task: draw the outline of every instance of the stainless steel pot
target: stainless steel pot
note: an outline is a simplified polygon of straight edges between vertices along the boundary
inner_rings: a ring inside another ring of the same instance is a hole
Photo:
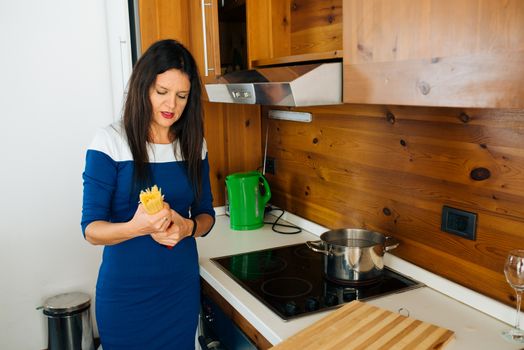
[[[307,246],[314,251],[324,254],[324,272],[327,278],[341,283],[350,282],[360,283],[372,281],[381,277],[384,265],[383,260],[384,253],[397,247],[399,243],[395,238],[384,235],[380,233],[362,229],[340,229],[324,232],[320,237],[322,241],[310,241],[306,242]]]

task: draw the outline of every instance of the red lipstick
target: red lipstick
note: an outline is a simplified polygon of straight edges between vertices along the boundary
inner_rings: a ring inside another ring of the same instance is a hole
[[[161,112],[161,114],[164,118],[168,119],[172,119],[174,117],[174,113],[166,112]]]

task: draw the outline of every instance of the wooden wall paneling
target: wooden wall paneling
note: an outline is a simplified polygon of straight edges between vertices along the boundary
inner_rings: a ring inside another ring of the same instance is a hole
[[[459,193],[465,198],[471,198],[473,203],[479,203],[486,207],[508,215],[521,217],[524,212],[518,200],[523,194],[521,190],[524,186],[521,175],[524,159],[518,154],[523,147],[521,132],[515,125],[511,128],[485,128],[479,132],[488,134],[481,139],[466,130],[479,126],[464,127],[458,124],[454,129],[442,123],[432,125],[418,124],[418,129],[411,120],[399,121],[397,125],[402,123],[402,130],[388,123],[385,118],[359,119],[363,122],[355,122],[356,117],[344,122],[351,131],[346,131],[335,118],[324,114],[321,120],[332,123],[336,127],[326,127],[307,135],[299,129],[295,132],[300,135],[294,138],[294,134],[285,134],[276,139],[271,138],[273,143],[284,137],[289,148],[300,148],[307,152],[316,152],[307,154],[308,159],[299,154],[294,154],[290,157],[307,164],[312,157],[324,157],[335,149],[338,151],[330,159],[326,159],[324,169],[330,169],[330,160],[340,164],[351,160],[352,167],[343,171],[360,172],[370,177],[376,172],[375,181],[379,181],[383,171],[404,172],[409,183],[418,183],[420,178],[431,182],[432,189],[444,180],[453,188],[452,193]],[[479,186],[470,176],[470,170],[479,165],[485,166],[493,174]],[[476,192],[472,194],[464,190],[466,185],[476,186]],[[501,207],[499,202],[494,205],[493,198],[504,198],[505,204]],[[382,162],[378,171],[374,171],[377,158]],[[498,137],[499,141],[506,141],[506,146],[496,146]],[[432,134],[442,135],[437,141]],[[404,151],[405,148],[413,148],[413,151]],[[305,148],[306,143],[315,147]],[[360,128],[359,133],[352,130],[356,128]],[[304,135],[310,140],[304,141]],[[521,140],[517,144],[513,139]],[[464,130],[461,137],[460,130]],[[463,141],[456,141],[462,137]]]
[[[205,134],[208,150],[208,156],[210,167],[210,179],[214,206],[222,206],[225,202],[225,186],[224,181],[229,169],[229,163],[227,155],[228,144],[227,143],[227,117],[225,114],[224,104],[217,103],[203,102],[205,118]]]
[[[212,178],[212,187],[214,198],[214,205],[219,206],[224,205],[225,185],[225,176],[237,172],[243,172],[257,170],[261,165],[262,159],[260,106],[255,105],[222,104],[210,103],[206,103],[213,108],[206,112],[206,129],[207,135],[215,134],[212,138],[214,144],[210,145],[208,140],[208,147],[212,147],[216,148],[217,152],[217,157],[215,163],[211,165],[210,173]]]
[[[443,232],[434,232],[432,239],[428,239],[427,232],[434,231],[435,227],[440,227],[440,211],[433,211],[422,209],[412,205],[392,201],[387,208],[397,215],[386,215],[383,211],[380,226],[399,235],[403,238],[446,253],[455,256],[468,262],[493,271],[499,274],[499,281],[504,282],[503,269],[505,254],[513,247],[519,246],[522,241],[522,231],[524,223],[520,221],[509,222],[484,210],[476,210],[480,217],[477,232],[477,237],[475,241],[468,240]],[[394,254],[402,254],[401,248]],[[503,227],[496,227],[495,224],[503,224]],[[408,244],[406,249],[410,249]]]
[[[342,49],[343,45],[342,38],[342,0],[317,1],[315,0],[291,0],[291,54],[293,55],[317,52],[333,51]]]
[[[225,104],[225,112],[227,116],[226,126],[227,142],[227,158],[229,163],[228,174],[238,172],[257,170],[262,164],[261,135],[261,129],[260,106],[256,105]]]
[[[503,274],[499,272],[484,268],[480,265],[475,263],[471,263],[466,259],[438,250],[417,242],[413,242],[404,238],[402,244],[394,254],[419,266],[458,283],[494,299],[501,301],[511,306],[515,306],[515,300],[514,291],[508,285]],[[501,257],[502,265],[505,258]]]
[[[205,135],[207,143],[209,158],[211,188],[213,195],[213,206],[224,206],[225,194],[225,176],[234,173],[255,170],[261,166],[262,159],[260,106],[204,102],[205,124]]]
[[[339,150],[337,154],[357,163],[371,166],[381,159],[381,168],[393,171],[406,171],[429,178],[467,185],[476,182],[469,177],[472,170],[479,167],[486,167],[491,173],[491,177],[483,182],[483,188],[491,189],[496,194],[522,194],[523,179],[516,175],[521,172],[523,158],[518,150],[524,147],[524,140],[520,135],[523,130],[506,128],[486,128],[476,125],[465,127],[461,122],[429,124],[425,122],[399,121],[393,126],[384,118],[360,118],[358,123],[353,118],[343,123],[348,125],[349,129],[341,127],[338,118],[323,114],[322,121],[333,123],[310,132],[308,142],[303,142],[303,132],[296,141],[288,134],[281,136],[287,143],[297,147],[310,144],[309,150],[326,155],[335,148]],[[499,173],[505,173],[504,179],[500,179]],[[501,145],[500,141],[506,141],[505,145]],[[433,136],[443,135],[438,139]],[[351,152],[356,148],[359,152]],[[398,164],[403,164],[401,169]]]
[[[190,48],[190,37],[189,33],[190,27],[188,19],[189,7],[186,0],[148,0],[146,1],[139,1],[138,5],[139,9],[140,32],[141,38],[141,48],[143,53],[153,43],[158,40],[165,39],[175,39],[179,41],[186,47]]]
[[[393,235],[401,241],[401,245],[393,253],[424,268],[485,294],[509,304],[512,293],[504,278],[502,268],[508,249],[521,247],[524,240],[524,160],[524,110],[500,110],[440,108],[373,105],[343,105],[295,109],[313,113],[313,122],[304,124],[269,119],[270,133],[268,155],[277,159],[277,175],[267,175],[273,194],[272,203],[330,228],[351,227],[364,227]],[[477,240],[471,241],[440,231],[441,212],[443,204],[478,213]],[[470,176],[470,171],[480,165],[490,170],[492,176],[482,181],[475,181]]]
[[[524,211],[522,207],[522,196],[501,194],[481,188],[472,193],[467,186],[450,182],[443,186],[442,180],[429,178],[405,172],[358,164],[342,158],[297,151],[287,151],[287,154],[277,152],[279,181],[275,184],[274,189],[279,189],[283,192],[290,190],[295,196],[299,195],[305,201],[311,200],[329,207],[335,207],[338,203],[356,213],[375,207],[373,214],[388,212],[393,219],[397,217],[391,205],[413,205],[425,210],[434,212],[439,221],[442,203],[467,210],[481,212],[495,217],[502,216],[516,220],[524,217]],[[368,201],[380,197],[381,205]],[[344,222],[330,222],[332,228]],[[459,198],[459,201],[452,198]],[[390,200],[393,204],[389,205]]]
[[[210,174],[211,186],[214,199],[214,206],[222,206],[225,202],[225,177],[231,173],[255,170],[261,166],[262,159],[260,107],[255,105],[242,105],[204,102],[205,116],[205,135],[207,143],[210,165]]]

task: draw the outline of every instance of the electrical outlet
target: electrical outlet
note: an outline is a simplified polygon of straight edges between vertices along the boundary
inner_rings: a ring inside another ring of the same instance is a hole
[[[467,239],[474,240],[476,239],[476,229],[477,213],[469,212],[447,206],[443,206],[442,213],[441,226],[441,230],[450,233],[454,234]]]
[[[265,172],[270,174],[275,175],[275,165],[276,161],[274,158],[268,157],[266,159],[265,168]]]

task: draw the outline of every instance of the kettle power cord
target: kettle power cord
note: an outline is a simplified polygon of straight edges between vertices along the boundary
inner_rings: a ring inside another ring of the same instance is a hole
[[[302,232],[302,230],[300,227],[293,225],[278,223],[280,219],[281,219],[285,212],[283,209],[269,207],[265,209],[268,213],[275,210],[279,210],[282,212],[281,213],[274,222],[265,222],[264,220],[264,224],[271,224],[272,226],[272,230],[277,233],[284,234],[297,234]],[[283,227],[294,229],[293,231],[283,231],[279,230],[275,227],[278,227],[276,226]]]

